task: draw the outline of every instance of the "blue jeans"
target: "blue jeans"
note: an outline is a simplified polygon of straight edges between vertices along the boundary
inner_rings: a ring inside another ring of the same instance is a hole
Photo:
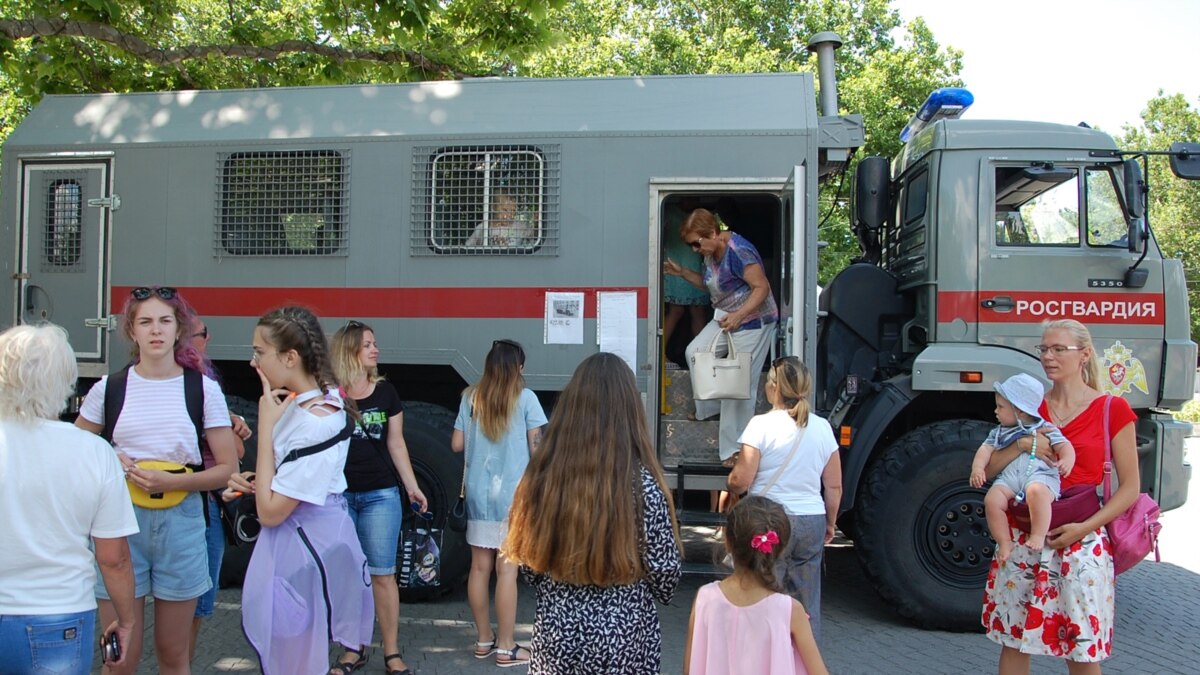
[[[50,615],[0,615],[0,673],[87,675],[92,661],[95,636],[95,610],[85,612]]]
[[[219,507],[212,495],[204,494],[209,520],[205,535],[207,547],[208,569],[212,585],[210,589],[198,598],[194,617],[207,618],[213,616],[215,605],[215,598],[217,591],[225,544],[224,532],[220,522]]]
[[[360,492],[346,491],[343,496],[346,500],[349,514],[355,526],[357,534],[367,560],[369,573],[373,576],[395,575],[397,550],[403,511],[398,487]]]

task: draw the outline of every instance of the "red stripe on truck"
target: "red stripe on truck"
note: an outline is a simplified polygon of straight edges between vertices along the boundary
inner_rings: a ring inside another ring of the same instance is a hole
[[[968,291],[939,291],[938,297],[937,323],[949,323],[959,319],[968,323],[1038,323],[1046,319],[1071,318],[1087,324],[1115,324],[1164,325],[1166,316],[1164,296],[1160,293],[1109,292],[1041,292],[989,290],[984,292]],[[983,301],[1007,300],[1011,308],[1006,311],[983,307]]]
[[[531,288],[520,287],[450,288],[349,288],[177,287],[177,291],[203,316],[234,316],[257,317],[274,308],[291,304],[305,305],[321,316],[358,318],[403,318],[407,319],[452,318],[544,319],[545,293],[550,292],[580,292],[584,294],[584,318],[596,318],[597,292],[633,291],[637,293],[637,315],[640,320],[647,317],[648,288],[614,287]],[[121,311],[134,286],[114,286],[111,295],[113,312]]]

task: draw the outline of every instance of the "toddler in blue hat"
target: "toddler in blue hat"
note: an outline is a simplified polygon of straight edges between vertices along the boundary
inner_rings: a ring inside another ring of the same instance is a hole
[[[999,424],[978,449],[972,465],[970,485],[981,488],[986,482],[985,470],[994,450],[1008,446],[1024,435],[1032,435],[1035,440],[1033,449],[1010,462],[995,480],[984,499],[986,516],[990,532],[998,547],[997,559],[1002,562],[1007,560],[1014,546],[1007,516],[1010,501],[1026,501],[1030,514],[1030,535],[1026,544],[1035,551],[1043,548],[1049,527],[1052,504],[1060,495],[1060,475],[1068,475],[1075,461],[1075,449],[1062,433],[1041,418],[1039,408],[1045,392],[1042,383],[1029,374],[1021,373],[994,384],[996,405],[995,412]],[[1043,426],[1047,427],[1046,435],[1058,458],[1056,468],[1036,456],[1036,432]]]

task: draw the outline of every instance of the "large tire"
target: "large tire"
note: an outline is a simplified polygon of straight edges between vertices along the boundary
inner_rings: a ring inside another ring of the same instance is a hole
[[[463,469],[463,456],[450,450],[450,441],[455,415],[445,408],[425,402],[405,402],[404,435],[410,458],[419,487],[428,500],[434,526],[443,528],[441,547],[441,585],[433,588],[400,589],[401,599],[407,602],[421,601],[439,596],[464,583],[470,567],[471,554],[463,533],[454,532],[445,528],[446,519],[451,508],[457,500],[461,486]],[[405,527],[410,525],[411,514],[406,514]]]
[[[976,420],[951,420],[917,428],[900,437],[869,469],[856,506],[857,536],[854,544],[866,575],[880,595],[902,615],[922,628],[958,631],[979,630],[984,584],[994,549],[984,515],[983,490],[970,487],[968,480],[972,458],[991,426]]]

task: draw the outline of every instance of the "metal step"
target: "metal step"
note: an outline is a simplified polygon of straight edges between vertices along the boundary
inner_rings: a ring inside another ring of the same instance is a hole
[[[677,520],[681,526],[700,526],[719,527],[724,525],[725,521],[725,514],[717,512],[705,511],[690,509],[677,509],[676,514]]]
[[[682,572],[684,575],[703,576],[712,576],[723,577],[730,574],[731,570],[724,566],[714,563],[706,563],[700,562],[686,561],[682,563]]]

